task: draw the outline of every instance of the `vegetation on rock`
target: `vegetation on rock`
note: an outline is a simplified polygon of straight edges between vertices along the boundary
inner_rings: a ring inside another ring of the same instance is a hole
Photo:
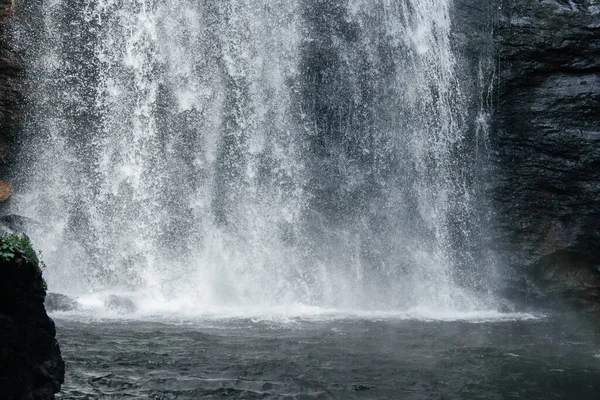
[[[37,253],[33,248],[29,237],[24,234],[6,234],[0,236],[0,260],[5,261],[12,261],[19,256],[24,257],[29,262],[37,268],[40,273],[42,272],[45,267],[44,263],[40,261]],[[47,290],[47,286],[45,280],[43,281],[44,289]]]
[[[27,236],[18,234],[0,235],[0,399],[5,400],[47,400],[54,399],[64,380],[64,364],[56,338],[56,331],[54,323],[48,316],[44,306],[46,294],[46,286],[42,276],[43,267]]]

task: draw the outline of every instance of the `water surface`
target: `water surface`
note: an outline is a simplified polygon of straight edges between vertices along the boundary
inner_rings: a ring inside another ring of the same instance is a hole
[[[60,316],[56,317],[59,339],[69,371],[61,399],[132,398],[172,399],[222,398],[241,399],[270,398],[309,399],[378,399],[597,399],[600,392],[600,330],[575,317],[555,314],[536,318],[493,320],[424,321],[393,318],[333,318],[243,319],[211,318],[182,321],[171,320],[159,321],[97,320]]]

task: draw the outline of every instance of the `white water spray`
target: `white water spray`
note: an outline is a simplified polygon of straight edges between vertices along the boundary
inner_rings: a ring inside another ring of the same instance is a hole
[[[54,0],[45,4],[38,48],[30,60],[34,84],[25,152],[36,156],[21,167],[23,183],[15,210],[42,223],[30,233],[48,265],[47,275],[51,289],[74,294],[104,292],[136,292],[171,311],[287,307],[303,305],[346,310],[400,310],[423,309],[474,311],[489,307],[492,301],[476,294],[482,289],[466,278],[476,259],[462,244],[473,241],[472,192],[466,142],[466,93],[462,93],[451,43],[450,0],[314,2],[295,0],[162,1]]]

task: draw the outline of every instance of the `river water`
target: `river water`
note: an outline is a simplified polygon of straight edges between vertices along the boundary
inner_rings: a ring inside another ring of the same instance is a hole
[[[231,319],[218,317],[184,320],[151,319],[147,321],[120,319],[105,320],[56,314],[59,338],[69,372],[60,399],[124,399],[128,398],[173,399],[221,398],[238,399],[273,398],[303,399],[597,399],[600,392],[600,330],[571,313],[549,313],[545,315],[494,315],[464,316],[460,320],[435,321],[388,315],[343,317],[324,314],[311,317],[268,318],[264,317]]]

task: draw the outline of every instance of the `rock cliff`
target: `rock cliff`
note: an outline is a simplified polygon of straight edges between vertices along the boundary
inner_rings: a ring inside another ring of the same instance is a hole
[[[10,181],[10,168],[17,154],[16,147],[18,140],[18,133],[21,127],[23,113],[24,95],[23,86],[24,66],[22,58],[13,47],[12,37],[13,33],[12,26],[13,20],[12,16],[14,3],[10,0],[0,0],[0,214],[6,211],[7,201],[12,193],[12,185],[6,181]]]
[[[44,309],[45,286],[35,253],[31,249],[28,239],[14,235],[4,236],[8,226],[15,227],[8,216],[8,221],[2,221],[0,229],[3,233],[0,239],[0,399],[5,400],[50,400],[59,391],[64,378],[64,363],[61,357],[59,346],[55,338],[55,326]],[[23,63],[21,57],[13,47],[11,37],[14,32],[11,25],[14,3],[10,0],[0,0],[0,212],[3,212],[12,191],[12,185],[3,181],[10,180],[10,167],[17,153],[16,148],[18,136],[22,121],[23,99]]]
[[[65,365],[61,357],[60,349],[55,337],[56,333],[54,323],[47,315],[44,306],[44,301],[46,294],[45,285],[37,259],[26,238],[15,235],[0,237],[0,392],[2,400],[49,400],[54,398],[54,394],[58,392],[64,380]]]
[[[494,36],[498,61],[498,85],[495,100],[494,130],[491,136],[494,164],[494,192],[498,239],[503,254],[510,254],[508,262],[522,270],[523,265],[528,266],[540,283],[550,288],[584,291],[588,299],[598,298],[600,293],[600,144],[600,0],[502,0]]]

